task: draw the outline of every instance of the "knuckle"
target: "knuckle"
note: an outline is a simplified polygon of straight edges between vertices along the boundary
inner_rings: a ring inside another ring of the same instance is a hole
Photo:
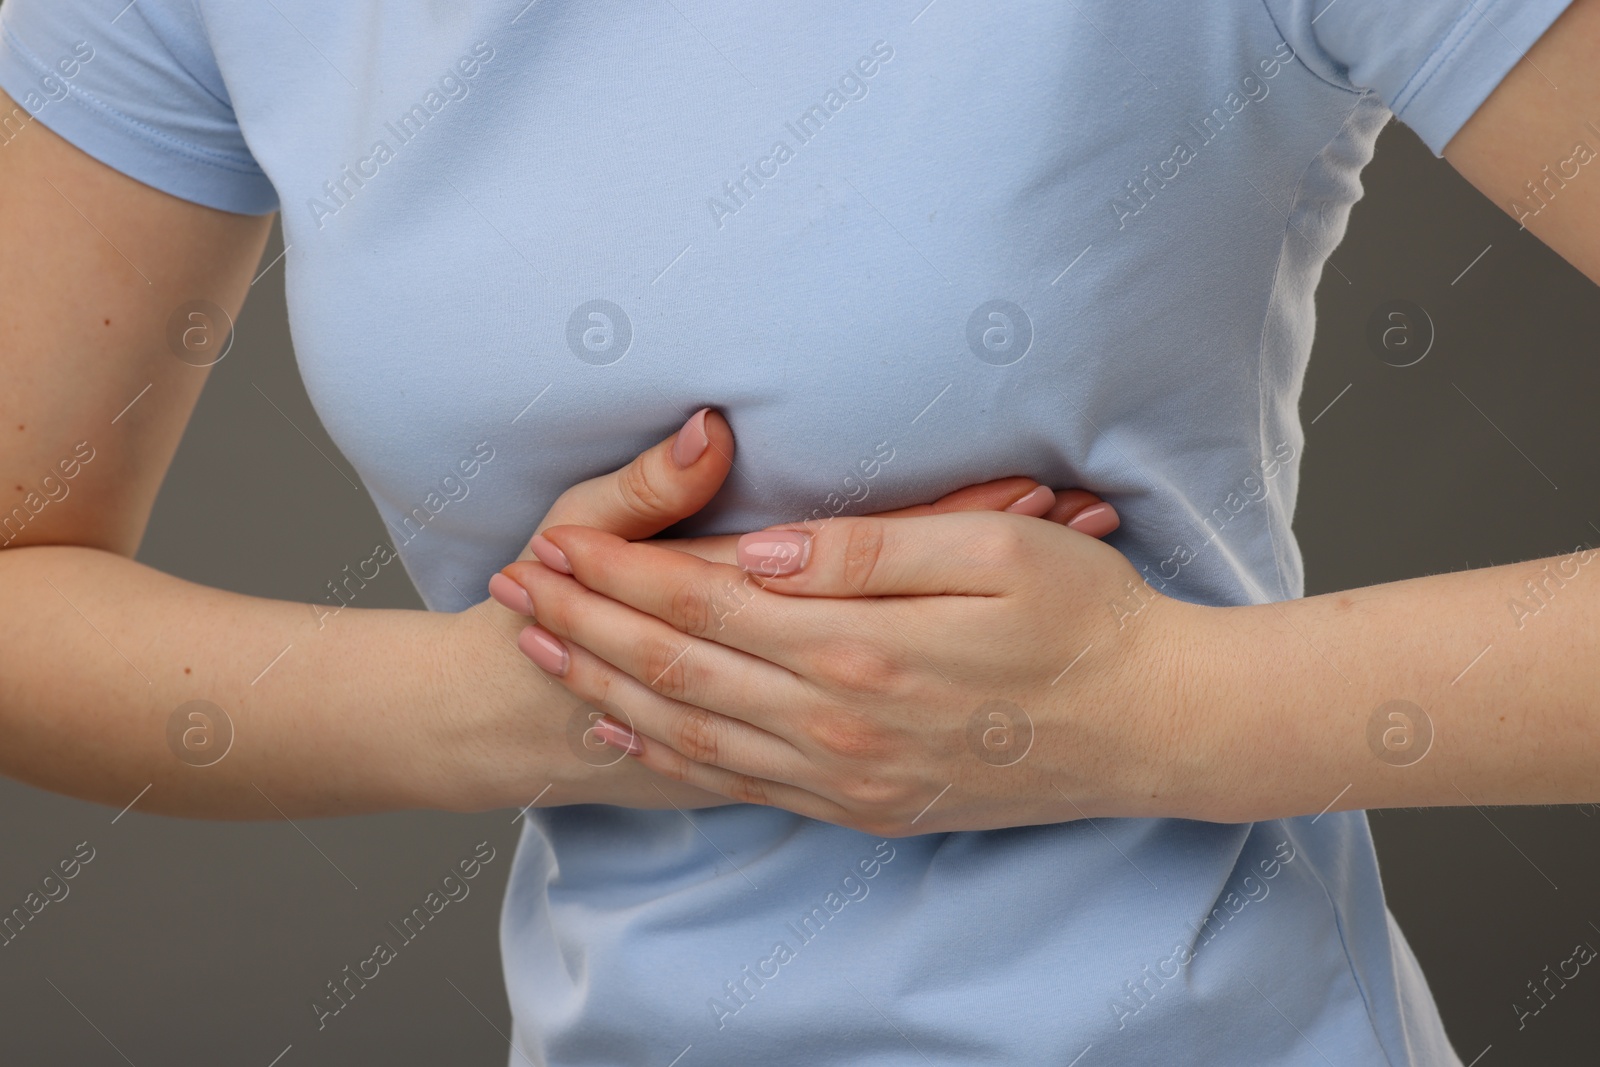
[[[1032,560],[1033,546],[1028,527],[1021,523],[1005,522],[990,524],[994,527],[985,537],[981,550],[983,557],[990,565],[1003,570],[1019,569],[1028,566]]]
[[[668,601],[668,621],[677,629],[692,636],[707,637],[717,628],[718,621],[713,613],[712,598],[698,579],[680,583],[672,592]]]
[[[724,794],[739,802],[767,806],[771,804],[765,783],[752,776],[740,774],[733,777],[729,782]]]
[[[854,693],[876,694],[887,687],[899,669],[888,655],[861,640],[835,640],[827,646],[825,656],[817,665],[819,675],[835,688]]]
[[[539,591],[529,594],[534,608],[533,622],[563,637],[572,635],[575,599],[570,590],[556,583],[540,583]]]
[[[619,471],[615,484],[626,508],[638,514],[651,517],[668,513],[671,507],[670,499],[652,480],[649,466],[643,456]]]
[[[602,672],[580,669],[571,669],[556,681],[570,694],[586,704],[598,705],[605,701],[606,695],[610,688],[609,680],[605,678]]]
[[[652,638],[644,641],[637,658],[642,668],[641,681],[654,691],[673,699],[690,695],[694,679],[687,645],[680,642]]]
[[[566,677],[570,688],[591,703],[608,706],[614,703],[612,699],[614,691],[618,688],[619,678],[610,668],[599,670],[571,670]],[[583,687],[583,691],[577,690],[580,683]]]
[[[864,589],[870,581],[880,561],[883,549],[884,535],[882,523],[872,519],[861,519],[847,524],[842,556],[842,574],[846,582],[857,589]]]
[[[818,715],[808,726],[808,733],[812,741],[822,752],[839,760],[868,762],[885,757],[889,753],[890,739],[882,728],[864,717],[841,711],[835,711]]]
[[[851,647],[856,643],[852,640],[835,635],[820,635],[794,650],[800,674],[831,686],[836,682],[833,671],[840,657],[851,654]]]
[[[685,759],[697,764],[718,765],[722,745],[720,725],[715,714],[702,708],[690,706],[683,710],[673,730],[669,744]]]
[[[839,791],[852,805],[880,812],[896,810],[904,798],[905,790],[882,778],[863,775],[851,779],[840,786]]]
[[[653,753],[647,756],[649,769],[667,779],[679,782],[689,782],[691,777],[692,764],[680,754],[672,750],[663,751],[664,746],[654,746]]]

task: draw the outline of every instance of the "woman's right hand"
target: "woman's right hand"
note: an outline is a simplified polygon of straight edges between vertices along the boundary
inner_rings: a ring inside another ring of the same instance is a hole
[[[534,532],[570,523],[598,528],[633,541],[645,540],[699,511],[713,498],[732,468],[734,442],[731,428],[720,414],[706,407],[695,413],[677,433],[646,450],[621,469],[576,484],[560,495]],[[514,651],[531,687],[552,687],[546,707],[561,707],[564,723],[543,723],[546,742],[570,747],[573,759],[589,766],[574,766],[575,777],[545,797],[546,804],[609,803],[642,808],[699,808],[731,803],[727,798],[659,777],[600,741],[591,730],[601,711],[576,701]],[[930,503],[879,513],[885,516],[911,516],[954,511],[1009,510],[1072,526],[1092,536],[1102,537],[1118,527],[1115,509],[1081,488],[1053,491],[1028,477],[1013,476],[959,489]],[[492,598],[507,610],[485,602],[468,611],[484,615],[514,649],[517,634],[528,625],[531,608],[523,588],[497,572],[488,583]],[[654,543],[716,562],[734,563],[738,534],[658,540]],[[528,797],[538,793],[544,783],[529,783]],[[489,639],[479,628],[471,631],[478,640]],[[535,559],[526,547],[517,559]],[[551,728],[560,728],[566,737],[557,739]]]

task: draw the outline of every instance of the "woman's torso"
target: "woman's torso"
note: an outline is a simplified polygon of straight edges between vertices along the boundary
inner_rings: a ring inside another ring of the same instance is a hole
[[[310,4],[200,4],[241,129],[282,200],[293,335],[309,391],[330,431],[362,475],[429,607],[453,611],[475,600],[564,487],[620,465],[706,403],[726,414],[738,439],[737,469],[712,505],[678,532],[735,532],[818,514],[875,512],[1011,473],[1102,493],[1124,516],[1111,541],[1168,594],[1217,605],[1299,596],[1300,563],[1290,528],[1302,439],[1295,410],[1323,257],[1339,238],[1384,109],[1305,70],[1260,4],[1027,3],[773,6],[691,3]],[[1389,925],[1362,814],[1232,827],[1170,820],[1117,820],[880,841],[775,811],[741,806],[688,814],[574,806],[530,813],[506,905],[503,946],[518,1047],[533,1063],[964,1063],[1381,1062],[1452,1062],[1408,951]],[[1105,608],[1134,626],[1137,599]]]

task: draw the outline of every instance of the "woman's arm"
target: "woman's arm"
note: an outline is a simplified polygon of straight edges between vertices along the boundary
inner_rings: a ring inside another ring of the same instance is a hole
[[[307,605],[254,598],[194,585],[132,561],[159,486],[207,373],[199,366],[221,337],[178,309],[201,299],[237,316],[271,221],[215,211],[157,192],[97,162],[36,122],[18,120],[21,129],[0,151],[0,505],[0,771],[39,786],[121,807],[137,800],[140,810],[223,818],[323,815],[423,806],[470,809],[525,805],[549,785],[542,804],[597,800],[648,807],[721,802],[696,790],[648,781],[641,768],[589,766],[572,749],[566,737],[574,701],[532,671],[511,644],[521,620],[491,602],[459,615],[351,609],[321,624]],[[178,710],[196,699],[222,708],[236,735],[225,757],[207,767],[208,728],[220,740],[226,727]],[[624,512],[630,498],[601,484],[574,502],[613,501]],[[613,516],[596,506],[567,509],[607,525]],[[0,113],[12,114],[12,102],[0,94]]]
[[[1443,149],[1444,157],[1480,191],[1596,283],[1600,284],[1600,113],[1600,0],[1575,0]]]
[[[1554,804],[1600,802],[1600,549],[1583,547],[1549,559],[1419,578],[1271,605],[1210,609],[1203,670],[1190,691],[1204,695],[1203,727],[1190,743],[1210,756],[1212,775],[1191,785],[1195,816],[1222,821],[1241,821],[1360,808],[1484,804]]]

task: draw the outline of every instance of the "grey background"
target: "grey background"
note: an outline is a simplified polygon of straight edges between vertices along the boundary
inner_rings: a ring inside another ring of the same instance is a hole
[[[81,840],[97,849],[64,901],[49,906],[0,956],[0,1064],[224,1063],[247,1065],[506,1063],[508,1019],[499,971],[496,919],[517,828],[512,810],[469,817],[415,813],[299,823],[212,824],[117,812],[0,780],[0,909],[10,910]],[[1483,199],[1402,128],[1391,124],[1365,177],[1368,191],[1319,291],[1319,332],[1302,406],[1309,430],[1297,522],[1311,594],[1429,573],[1543,557],[1600,540],[1595,427],[1600,291]],[[1588,808],[1380,811],[1372,816],[1392,908],[1424,965],[1459,1053],[1482,1066],[1593,1062],[1600,980],[1585,970],[1520,1032],[1512,1006],[1547,964],[1554,968],[1581,940],[1599,946],[1600,813]],[[254,284],[232,352],[214,371],[162,491],[139,559],[192,581],[303,602],[320,598],[319,583],[386,536],[351,470],[322,431],[299,382],[286,327],[281,262]],[[449,865],[486,839],[499,850],[464,901],[451,905],[320,1033],[308,1002],[430,890]],[[1373,310],[1398,297],[1426,308],[1438,334],[1428,358],[1407,369],[1384,365],[1365,340]],[[421,607],[401,570],[391,566],[363,592],[363,606]],[[276,236],[262,266],[282,251]]]

